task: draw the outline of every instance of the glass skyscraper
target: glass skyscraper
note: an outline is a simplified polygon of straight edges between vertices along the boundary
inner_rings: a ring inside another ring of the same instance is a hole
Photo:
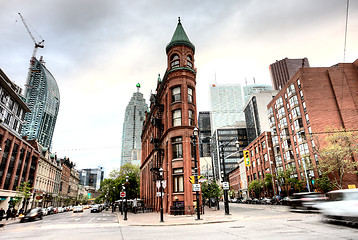
[[[235,124],[235,122],[241,121],[245,120],[243,109],[244,105],[243,99],[242,88],[240,84],[233,85],[213,85],[210,87],[211,105],[211,127],[212,135],[218,127],[223,127],[230,126]]]
[[[26,112],[24,125],[22,129],[22,136],[27,136],[29,140],[37,139],[38,142],[44,147],[51,148],[52,140],[60,104],[60,95],[58,86],[53,76],[44,65],[42,58],[39,60],[32,58],[25,90],[25,96],[26,102],[31,111],[27,113]]]
[[[134,165],[140,165],[141,155],[141,139],[142,127],[145,115],[145,113],[148,108],[142,93],[139,92],[140,85],[137,83],[137,91],[133,95],[125,110],[125,116],[123,125],[122,142],[121,165],[122,166],[125,164],[130,163]]]
[[[253,84],[255,85],[248,85],[243,87],[244,97],[244,103],[246,106],[248,99],[249,101],[250,96],[254,93],[266,90],[271,90],[273,89],[271,85]]]

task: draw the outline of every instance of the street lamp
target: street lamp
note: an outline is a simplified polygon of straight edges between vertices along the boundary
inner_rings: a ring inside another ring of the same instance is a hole
[[[161,168],[159,169],[160,179],[160,190],[161,188],[160,192],[161,196],[160,197],[161,200],[160,205],[161,205],[160,210],[160,222],[164,222],[163,215],[163,189],[162,185],[163,177],[163,168]]]
[[[123,199],[124,200],[122,196],[122,198],[121,201],[122,199],[121,204],[121,215],[123,215],[124,209],[124,203]],[[125,187],[123,183],[122,186],[122,192],[125,192]]]
[[[198,184],[200,189],[200,184],[198,182],[198,169],[196,149],[197,143],[197,139],[199,132],[198,128],[196,126],[193,131],[192,140],[193,145],[194,165],[194,171],[195,169],[194,177],[196,186],[198,186]],[[197,219],[195,220],[200,220],[200,206],[199,197],[199,193],[198,189],[194,189],[196,190],[196,195],[197,215]]]
[[[112,208],[112,212],[116,211],[115,210],[115,189],[116,189],[113,185],[113,197]]]
[[[226,173],[225,160],[225,155],[224,150],[232,141],[236,140],[235,143],[236,148],[239,150],[240,145],[238,140],[235,138],[228,142],[229,143],[224,144],[222,140],[220,143],[220,153],[221,160],[223,167],[222,173],[223,175],[223,181],[224,197],[225,215],[229,215],[230,214],[229,211],[228,194],[229,184],[228,177]]]
[[[128,199],[127,194],[126,192],[125,196],[126,194],[125,199],[125,209],[124,216],[124,220],[127,220],[127,197]],[[128,188],[129,186],[128,187],[129,183],[128,185],[129,176],[127,174],[126,179],[126,184]]]

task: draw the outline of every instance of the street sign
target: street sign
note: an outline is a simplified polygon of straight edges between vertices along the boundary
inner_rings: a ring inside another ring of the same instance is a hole
[[[192,185],[193,187],[193,191],[200,191],[201,189],[201,188],[200,184],[194,184]]]
[[[206,182],[207,182],[207,179],[202,178],[198,180],[199,183]]]
[[[160,180],[157,180],[156,182],[156,186],[159,190],[160,186]]]
[[[124,198],[125,196],[126,198],[126,192],[120,192],[120,197]]]
[[[157,192],[156,195],[158,197],[162,196],[161,195],[161,192]]]
[[[167,184],[166,180],[162,180],[162,187],[165,188],[166,188],[166,182]]]
[[[195,177],[193,176],[189,176],[189,181],[194,184],[195,182]]]
[[[229,182],[223,182],[223,190],[229,190]]]

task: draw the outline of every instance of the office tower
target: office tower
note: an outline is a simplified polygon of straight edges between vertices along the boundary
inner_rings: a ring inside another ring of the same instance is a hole
[[[271,90],[273,89],[271,85],[267,85],[256,84],[252,85],[248,85],[243,87],[244,97],[244,104],[245,106],[247,102],[252,94],[256,92],[267,90]]]
[[[146,114],[142,135],[141,187],[140,185],[141,196],[147,206],[154,206],[156,210],[160,210],[160,198],[156,197],[157,183],[160,183],[159,179],[164,179],[166,184],[162,200],[164,212],[168,212],[171,214],[187,214],[186,210],[196,202],[193,192],[192,184],[188,181],[189,177],[193,175],[194,167],[194,163],[199,160],[198,141],[196,141],[196,155],[194,155],[194,147],[192,143],[193,130],[197,125],[196,90],[196,71],[194,61],[195,47],[190,41],[184,30],[183,26],[179,20],[175,31],[171,40],[166,48],[167,60],[167,67],[163,79],[158,79],[156,90],[156,94],[152,94],[150,100],[150,109]]]
[[[310,67],[309,63],[307,58],[297,59],[291,59],[285,58],[274,63],[270,64],[269,68],[273,87],[274,87],[274,90],[280,90],[291,78],[296,72],[299,68]]]
[[[358,130],[358,110],[357,106],[358,78],[358,59],[352,63],[340,63],[331,67],[320,67],[299,69],[286,85],[282,88],[271,102],[267,106],[267,113],[272,136],[273,151],[275,156],[276,172],[280,171],[284,171],[290,168],[294,169],[293,176],[306,182],[310,183],[312,179],[317,179],[321,174],[317,167],[319,163],[319,157],[314,153],[313,149],[320,144],[321,146],[325,144],[324,139],[328,127],[337,129]],[[358,183],[358,179],[357,174],[352,174],[343,180],[343,188],[348,188],[349,185]],[[356,156],[352,156],[353,161],[357,161]],[[305,166],[312,166],[305,171]]]
[[[210,112],[206,111],[207,112],[199,112],[198,119],[198,127],[200,131],[199,135],[200,143],[199,147],[200,157],[210,157],[210,147],[211,131],[210,116]]]
[[[138,91],[134,93],[131,99],[126,108],[123,126],[122,141],[121,166],[128,163],[135,165],[139,165],[141,157],[141,135],[142,129],[145,113],[148,108],[142,93],[139,93],[140,85],[139,82],[136,86]]]
[[[215,180],[223,180],[223,164],[222,159],[220,159],[221,154],[220,149],[220,145],[224,145],[225,170],[226,174],[227,174],[238,166],[240,158],[243,157],[243,149],[248,145],[246,133],[246,127],[245,122],[236,122],[236,124],[232,126],[224,127],[217,128],[214,132],[212,136],[211,147],[211,157],[213,162],[214,176]],[[238,140],[240,146],[238,150],[235,144],[236,140]]]
[[[38,142],[43,146],[47,148],[51,148],[52,140],[60,104],[60,95],[58,86],[53,76],[45,66],[41,56],[40,61],[33,57],[31,61],[25,92],[25,96],[26,102],[31,111],[25,114],[25,123],[22,129],[22,135],[27,136],[29,140],[37,139]]]
[[[210,87],[211,107],[211,128],[212,134],[218,127],[232,126],[236,121],[245,121],[243,110],[244,105],[243,100],[242,89],[240,84],[232,85],[214,85],[214,84]]]
[[[104,180],[104,171],[102,167],[97,167],[99,168],[92,168],[94,169],[87,168],[89,169],[84,169],[78,170],[80,182],[79,181],[80,185],[93,187],[94,189],[98,190],[100,187],[101,182]]]
[[[259,136],[262,132],[266,131],[270,131],[270,129],[267,117],[267,104],[270,103],[273,98],[277,94],[278,90],[268,90],[264,91],[254,92],[250,97],[245,105],[244,109],[246,124],[248,141],[249,143]]]

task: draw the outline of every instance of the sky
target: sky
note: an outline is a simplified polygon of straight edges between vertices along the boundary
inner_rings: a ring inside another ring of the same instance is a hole
[[[308,58],[311,67],[327,67],[342,62],[352,62],[358,58],[358,1],[350,1],[348,15],[347,41],[345,49],[345,34],[347,2],[343,0],[222,0],[179,0],[135,0],[131,1],[115,0],[34,0],[30,1],[10,0],[0,2],[0,67],[11,80],[24,89],[30,60],[34,45],[18,14],[21,13],[37,41],[45,39],[45,48],[37,50],[37,58],[43,56],[47,67],[57,81],[61,96],[60,108],[53,139],[52,151],[60,157],[69,157],[76,165],[76,169],[104,167],[106,174],[119,167],[121,151],[122,131],[125,109],[139,82],[145,98],[149,104],[150,92],[155,90],[158,74],[164,75],[166,67],[166,57],[165,47],[170,42],[180,17],[183,26],[190,40],[195,46],[195,66],[197,70],[197,111],[209,111],[209,88],[211,84],[253,84],[254,77],[256,84],[271,84],[268,66],[277,60],[285,58]]]

